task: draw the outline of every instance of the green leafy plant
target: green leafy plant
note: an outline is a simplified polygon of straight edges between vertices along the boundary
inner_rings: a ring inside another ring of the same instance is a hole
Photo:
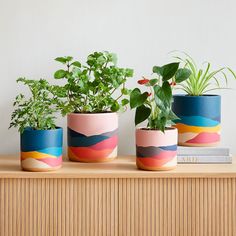
[[[13,105],[15,108],[11,116],[11,122],[9,128],[14,127],[18,127],[19,132],[23,132],[26,127],[30,127],[36,130],[45,130],[52,129],[56,128],[55,121],[55,115],[54,117],[55,112],[59,111],[58,106],[57,107],[58,102],[57,98],[55,98],[51,92],[52,88],[47,81],[43,79],[37,80],[31,80],[24,78],[19,78],[16,82],[21,82],[25,85],[27,85],[32,95],[28,99],[24,94],[19,94],[15,99]]]
[[[135,126],[148,119],[147,128],[151,129],[160,130],[164,132],[166,128],[174,124],[174,120],[179,119],[172,110],[171,105],[173,100],[172,93],[172,87],[188,79],[191,73],[189,69],[185,68],[179,68],[179,63],[175,62],[162,66],[163,67],[155,66],[153,68],[153,72],[156,76],[152,79],[148,79],[144,78],[138,81],[139,84],[144,85],[150,90],[142,93],[139,88],[135,88],[130,95],[130,105],[131,109],[136,108],[135,119]]]
[[[180,57],[178,56],[174,58],[176,58],[182,63],[184,67],[189,69],[191,72],[189,79],[185,81],[185,83],[180,84],[179,89],[181,89],[191,96],[200,96],[208,92],[215,90],[222,89],[226,89],[227,87],[228,79],[228,75],[231,74],[231,76],[235,79],[236,79],[236,75],[232,69],[228,67],[223,67],[219,69],[215,70],[211,70],[211,65],[209,62],[205,62],[205,67],[198,69],[198,67],[196,63],[189,55],[185,54],[184,53],[185,57]],[[225,84],[224,86],[222,82],[226,83]]]
[[[129,95],[130,90],[125,87],[125,84],[128,78],[133,76],[133,70],[128,68],[120,68],[116,66],[117,58],[115,54],[107,52],[95,52],[87,57],[87,61],[85,65],[78,61],[73,61],[73,57],[57,57],[55,60],[65,65],[66,69],[57,70],[54,75],[54,79],[66,79],[66,84],[62,86],[55,85],[53,89],[56,96],[61,99],[60,107],[63,115],[72,112],[81,113],[85,113],[116,112],[126,106],[129,102],[128,98],[120,99],[124,96]],[[120,91],[118,95],[117,89]]]

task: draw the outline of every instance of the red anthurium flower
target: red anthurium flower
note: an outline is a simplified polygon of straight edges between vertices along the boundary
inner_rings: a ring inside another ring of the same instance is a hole
[[[149,79],[146,79],[144,76],[142,80],[138,80],[138,82],[140,85],[144,85],[148,83],[149,83]]]
[[[170,82],[171,87],[172,86],[175,86],[176,84],[176,82],[172,82],[174,81]]]

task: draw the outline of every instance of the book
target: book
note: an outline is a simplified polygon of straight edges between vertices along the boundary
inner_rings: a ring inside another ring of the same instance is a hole
[[[177,150],[177,154],[181,156],[216,156],[230,156],[230,150],[229,148],[207,147],[188,147],[178,146]]]
[[[177,159],[178,163],[187,164],[193,163],[200,164],[207,164],[207,163],[211,164],[215,163],[216,164],[231,164],[232,162],[232,157],[231,155],[227,156],[199,156],[191,155],[179,156],[178,154]]]

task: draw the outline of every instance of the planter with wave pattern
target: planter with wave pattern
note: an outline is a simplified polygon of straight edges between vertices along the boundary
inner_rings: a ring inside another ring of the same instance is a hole
[[[74,113],[68,114],[67,118],[68,128],[68,156],[71,161],[90,162],[103,162],[110,161],[117,157],[118,133],[118,117],[117,113],[108,112],[106,113]]]
[[[173,111],[181,119],[176,121],[176,127],[179,133],[178,138],[178,144],[184,146],[200,146],[204,147],[211,146],[216,146],[220,141],[220,133],[221,111],[221,97],[218,95],[189,96],[189,95],[174,95]]]
[[[177,164],[177,128],[167,128],[164,133],[158,130],[153,130],[141,128],[136,130],[136,164],[139,169],[156,171],[161,170],[170,170],[176,168]]]
[[[31,128],[26,128],[21,135],[21,166],[23,170],[37,172],[50,171],[55,170],[60,168],[62,164],[62,152],[63,136],[63,132],[62,128],[58,128],[50,130],[35,130]]]

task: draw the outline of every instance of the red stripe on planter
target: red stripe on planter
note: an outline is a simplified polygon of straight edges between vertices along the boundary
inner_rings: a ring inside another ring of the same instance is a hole
[[[107,157],[111,154],[114,149],[115,148],[111,149],[95,150],[94,150],[89,147],[69,147],[69,148],[77,158],[85,158],[89,160],[95,159],[93,160],[99,159],[103,159]]]
[[[175,156],[168,156],[170,157],[166,157],[165,159],[159,159],[148,157],[142,158],[138,158],[137,156],[138,161],[140,161],[144,166],[151,167],[161,167],[165,164],[169,162],[175,158]]]

